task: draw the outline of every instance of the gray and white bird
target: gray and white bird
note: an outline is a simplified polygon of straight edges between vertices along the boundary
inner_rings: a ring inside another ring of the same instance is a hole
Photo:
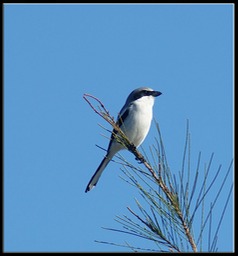
[[[117,119],[117,123],[129,140],[135,147],[139,147],[142,143],[146,137],[149,131],[153,115],[154,98],[162,94],[161,92],[152,90],[151,88],[141,87],[131,92],[126,101],[119,114]],[[110,161],[117,152],[126,148],[116,140],[114,135],[117,131],[113,130],[108,148],[107,153],[94,174],[90,180],[86,188],[85,192],[90,191],[97,183],[102,173]]]

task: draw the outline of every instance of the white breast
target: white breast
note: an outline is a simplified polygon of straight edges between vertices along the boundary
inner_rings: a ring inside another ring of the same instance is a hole
[[[154,98],[150,96],[148,97],[144,97],[134,102],[130,107],[130,117],[126,119],[124,123],[121,127],[123,131],[127,136],[130,141],[137,147],[143,142],[149,131],[152,119],[152,110],[154,102]]]

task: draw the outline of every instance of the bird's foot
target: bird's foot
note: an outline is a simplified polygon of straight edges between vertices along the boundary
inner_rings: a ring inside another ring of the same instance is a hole
[[[136,159],[134,160],[138,161],[139,164],[141,164],[145,162],[145,159],[141,156],[139,156],[134,158]],[[134,153],[136,149],[136,145],[135,147],[132,143],[128,148],[128,150],[132,152],[133,153]]]
[[[135,145],[131,144],[130,145],[128,148],[129,151],[134,152],[136,149]]]
[[[135,160],[138,161],[139,164],[143,164],[145,161],[146,160],[142,157],[143,158],[139,157],[141,158],[136,157]]]

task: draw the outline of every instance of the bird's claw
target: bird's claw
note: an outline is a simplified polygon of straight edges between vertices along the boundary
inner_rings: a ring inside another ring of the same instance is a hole
[[[139,164],[142,164],[146,161],[142,158],[140,158],[136,157],[135,160],[138,161]]]
[[[134,152],[136,149],[136,147],[132,144],[131,144],[128,149],[130,149],[128,150]]]

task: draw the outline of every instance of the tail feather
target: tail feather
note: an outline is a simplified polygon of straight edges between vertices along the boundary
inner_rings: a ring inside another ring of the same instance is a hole
[[[112,159],[106,156],[102,161],[94,174],[90,180],[86,188],[85,193],[86,193],[91,190],[94,186],[96,186],[97,183],[102,173],[110,161]]]

